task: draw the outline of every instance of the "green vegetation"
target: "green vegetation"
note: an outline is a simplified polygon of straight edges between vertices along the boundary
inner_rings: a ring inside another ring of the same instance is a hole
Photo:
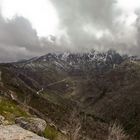
[[[5,98],[0,97],[0,114],[6,118],[6,120],[8,120],[10,122],[14,122],[15,118],[15,117],[19,116],[17,117],[22,116],[26,117],[30,115],[28,114],[23,110],[20,108],[22,107],[20,107],[13,102],[8,100]]]
[[[45,130],[44,135],[45,137],[50,139],[51,140],[56,140],[56,139],[58,135],[58,131],[57,131],[53,128],[49,126],[47,126]]]

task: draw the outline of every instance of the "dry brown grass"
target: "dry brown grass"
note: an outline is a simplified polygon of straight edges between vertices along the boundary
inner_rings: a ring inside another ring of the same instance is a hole
[[[110,125],[109,130],[108,139],[106,140],[130,140],[129,137],[125,132],[121,125],[120,125],[115,122],[113,125]]]

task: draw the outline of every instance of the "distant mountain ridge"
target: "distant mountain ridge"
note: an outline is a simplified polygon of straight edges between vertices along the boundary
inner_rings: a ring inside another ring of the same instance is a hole
[[[58,69],[60,69],[68,71],[71,69],[77,69],[85,71],[84,70],[84,69],[87,70],[87,68],[94,69],[104,70],[109,68],[113,68],[116,65],[118,65],[127,59],[128,59],[128,56],[123,56],[116,52],[116,51],[111,50],[103,53],[102,53],[94,51],[87,53],[69,53],[67,52],[59,54],[51,53],[45,55],[40,57],[36,57],[29,60],[19,61],[21,62],[15,63],[17,67],[18,66],[23,67],[23,66],[27,68],[28,67],[32,67],[32,68],[37,66],[38,63],[38,67],[43,68],[47,67],[47,64],[52,64]]]

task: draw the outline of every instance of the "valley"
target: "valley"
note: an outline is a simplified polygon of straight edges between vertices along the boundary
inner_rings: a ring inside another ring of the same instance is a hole
[[[95,51],[87,53],[79,54],[66,53],[62,54],[49,54],[27,60],[11,63],[6,63],[0,64],[1,78],[0,89],[1,93],[0,96],[8,99],[22,107],[24,106],[29,113],[37,116],[43,119],[50,124],[54,124],[56,131],[65,132],[68,134],[72,131],[80,128],[79,135],[82,140],[108,140],[109,130],[110,125],[116,122],[121,125],[126,133],[132,137],[129,139],[140,139],[140,101],[139,103],[140,97],[140,61],[134,57],[123,56],[112,50],[109,51],[103,53],[95,52]]]

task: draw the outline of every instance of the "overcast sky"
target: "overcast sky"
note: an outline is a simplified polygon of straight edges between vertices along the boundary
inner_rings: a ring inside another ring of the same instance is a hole
[[[0,0],[0,62],[10,61],[14,61],[41,55],[51,52],[78,51],[82,52],[84,51],[88,51],[94,48],[99,51],[107,50],[113,48],[120,52],[124,53],[128,53],[132,55],[139,55],[140,51],[140,9],[140,2],[137,0],[129,0]]]

